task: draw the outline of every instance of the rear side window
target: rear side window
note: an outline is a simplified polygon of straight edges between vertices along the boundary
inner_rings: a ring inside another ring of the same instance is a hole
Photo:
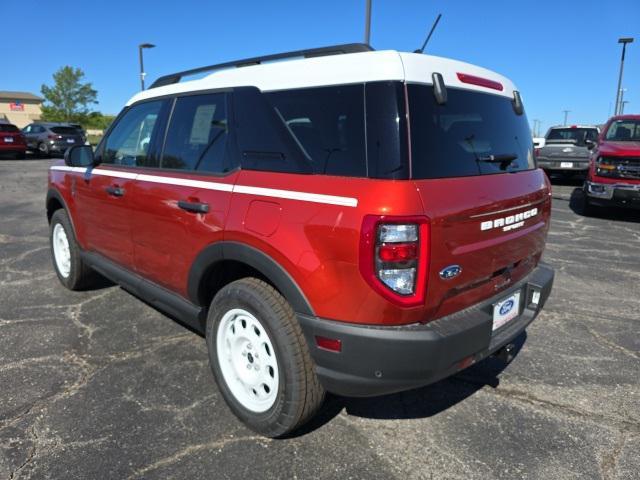
[[[11,133],[19,132],[18,128],[15,125],[11,124],[0,124],[0,132],[13,132]]]
[[[532,137],[525,113],[517,115],[514,110],[511,99],[503,96],[453,88],[447,89],[447,103],[439,106],[435,100],[432,87],[425,85],[408,85],[412,160],[412,177],[421,179],[472,176],[520,171],[534,168]],[[497,158],[514,160],[493,162]]]
[[[226,151],[228,132],[227,107],[226,103],[227,95],[223,93],[214,94],[185,96],[177,99],[172,114],[166,139],[161,166],[163,168],[204,171],[216,173],[224,173],[230,169],[226,161]]]
[[[267,97],[312,166],[313,173],[344,176],[367,176],[365,141],[364,84],[356,85],[299,89],[268,93]]]
[[[74,127],[60,126],[57,127],[50,127],[50,130],[54,133],[61,135],[78,135],[79,131]]]

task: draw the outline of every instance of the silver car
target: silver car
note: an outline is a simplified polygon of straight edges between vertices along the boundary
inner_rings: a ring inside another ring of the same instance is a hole
[[[85,143],[82,131],[75,126],[67,123],[37,122],[24,127],[22,131],[26,139],[27,145],[27,149],[45,157],[56,154],[63,155],[67,149],[75,145],[81,145]]]

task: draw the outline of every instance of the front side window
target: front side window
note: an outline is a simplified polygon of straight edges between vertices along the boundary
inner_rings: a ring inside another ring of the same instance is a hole
[[[164,101],[150,101],[133,106],[120,118],[109,134],[105,141],[101,159],[101,163],[131,166],[149,166],[154,161],[148,155],[156,124]]]
[[[521,171],[535,168],[532,137],[525,113],[518,115],[514,111],[512,100],[508,97],[475,91],[451,88],[447,89],[447,102],[440,106],[435,99],[432,85],[408,85],[413,178],[419,179],[473,176]]]
[[[617,120],[611,123],[608,128],[606,134],[606,140],[615,141],[640,141],[640,120],[633,120]]]
[[[177,98],[173,111],[165,143],[161,168],[203,171],[217,173],[224,173],[232,169],[227,161],[226,151],[228,132],[226,93],[195,95]]]

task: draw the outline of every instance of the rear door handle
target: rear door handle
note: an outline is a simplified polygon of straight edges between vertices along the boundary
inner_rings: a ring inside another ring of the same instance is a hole
[[[189,212],[196,213],[209,213],[209,206],[207,203],[195,202],[184,201],[180,200],[182,201],[178,201],[178,207]]]
[[[105,188],[105,191],[110,195],[117,197],[121,197],[123,196],[125,192],[123,188],[116,186],[110,186]]]

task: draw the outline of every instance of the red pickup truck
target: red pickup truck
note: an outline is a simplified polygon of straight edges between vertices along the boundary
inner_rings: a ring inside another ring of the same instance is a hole
[[[597,142],[589,145],[592,150],[589,170],[584,186],[585,199],[584,206],[584,214],[590,214],[593,206],[618,206],[636,208],[640,208],[640,115],[621,115],[612,117],[607,123],[600,135]]]

